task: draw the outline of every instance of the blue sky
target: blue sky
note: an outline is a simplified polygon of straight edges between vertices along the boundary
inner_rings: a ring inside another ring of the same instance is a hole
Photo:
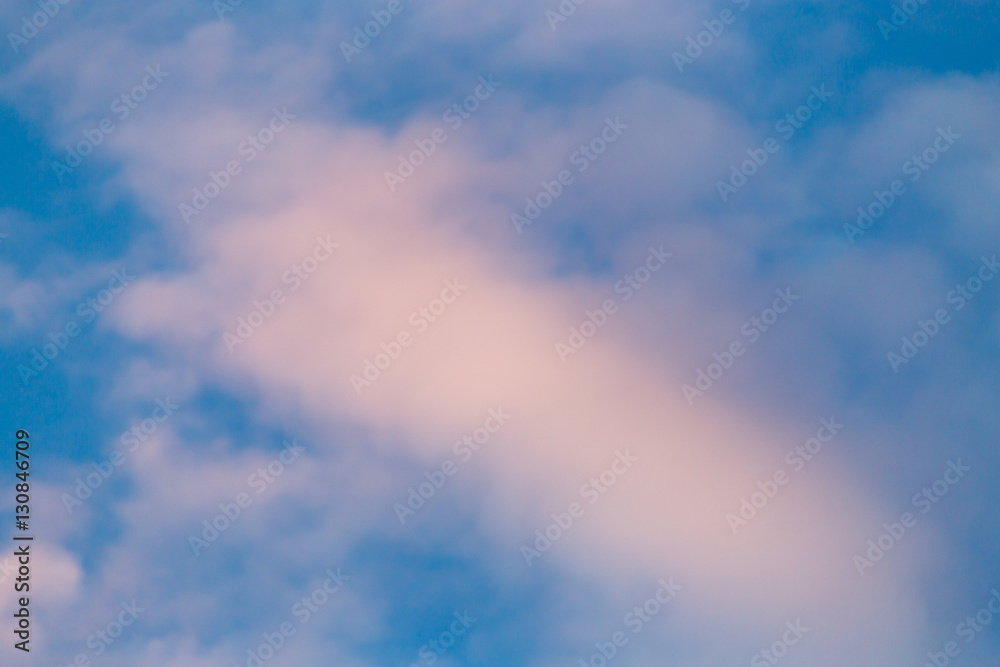
[[[31,655],[2,646],[4,664],[70,664],[79,654],[105,665],[238,665],[286,620],[297,630],[264,664],[440,665],[597,665],[599,651],[620,629],[628,639],[609,661],[631,665],[758,664],[797,620],[811,629],[779,661],[789,667],[837,664],[921,665],[954,640],[953,665],[992,665],[1000,655],[996,618],[969,636],[966,624],[1000,586],[996,516],[1000,281],[993,281],[1000,180],[998,9],[991,2],[927,2],[884,40],[878,21],[892,21],[893,3],[586,1],[553,30],[545,15],[559,3],[402,3],[396,13],[349,63],[340,46],[387,3],[296,3],[277,9],[246,2],[219,18],[211,2],[65,4],[23,45],[6,40],[0,56],[0,248],[3,423],[31,431],[37,589]],[[144,610],[100,656],[87,642],[133,600]],[[339,569],[351,578],[301,624],[293,607]],[[785,455],[815,436],[822,418],[844,427],[798,471]],[[113,128],[64,179],[53,166],[106,119]],[[683,588],[635,633],[627,613],[654,598],[662,578]],[[466,462],[454,443],[473,436],[497,407],[512,414]],[[916,520],[868,570],[856,562],[907,511]],[[673,58],[725,11],[733,18],[681,72]],[[788,477],[735,532],[728,517],[783,472]],[[821,87],[830,94],[788,138],[778,124]],[[117,451],[123,459],[78,505],[65,500]],[[441,483],[403,524],[393,508],[434,479]],[[886,213],[854,239],[844,228],[881,197]],[[446,651],[426,651],[465,612],[476,618]],[[23,2],[0,9],[5,35],[39,8]],[[551,202],[519,233],[511,217],[547,191]],[[529,564],[522,549],[560,520],[559,537]],[[236,506],[240,514],[200,551],[205,525]],[[890,355],[932,329],[917,353],[894,369]],[[650,245],[673,253],[661,269],[642,274]],[[27,371],[52,339],[66,343],[35,376]],[[385,181],[402,161],[421,162],[395,191]],[[476,106],[456,129],[442,115],[456,103]],[[606,471],[603,491],[592,505],[580,488]],[[929,506],[914,499],[941,478],[946,491]],[[718,193],[734,168],[746,177],[725,200]],[[233,351],[224,343],[243,320],[254,325]],[[627,447],[640,462],[624,472],[611,461]],[[216,189],[188,224],[181,209]],[[500,82],[495,91],[474,100],[480,76]],[[627,298],[614,287],[627,276],[643,284]],[[782,289],[800,297],[779,313],[774,293]],[[615,118],[624,128],[613,142],[600,134]],[[305,451],[291,462],[279,458],[293,440]],[[143,437],[133,451],[121,436],[132,429]],[[158,421],[158,400],[180,406]],[[469,286],[449,302],[448,280]],[[564,169],[573,181],[550,194]],[[575,346],[565,362],[556,343]],[[0,503],[13,515],[13,490]]]

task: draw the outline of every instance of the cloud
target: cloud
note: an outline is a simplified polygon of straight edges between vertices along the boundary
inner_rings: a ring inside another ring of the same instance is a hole
[[[666,634],[636,651],[648,662],[679,645],[691,665],[750,657],[762,640],[800,616],[815,630],[799,654],[844,663],[911,664],[928,631],[919,583],[939,566],[932,524],[868,576],[860,578],[851,559],[899,513],[894,494],[878,492],[842,452],[898,450],[838,386],[849,340],[867,351],[922,314],[954,265],[934,249],[902,244],[884,250],[874,233],[855,248],[840,239],[842,220],[946,122],[976,136],[987,133],[995,81],[965,77],[905,80],[883,94],[884,72],[869,75],[853,102],[832,104],[725,207],[712,184],[772,131],[774,119],[799,104],[814,82],[786,76],[754,113],[684,80],[617,66],[658,54],[670,70],[669,51],[712,12],[696,5],[583,4],[552,32],[542,7],[516,3],[501,8],[440,3],[408,9],[354,64],[340,61],[336,45],[364,15],[358,8],[318,11],[308,29],[281,27],[257,44],[250,37],[268,17],[248,5],[220,23],[184,11],[153,40],[147,14],[123,37],[84,22],[73,35],[50,42],[3,80],[2,90],[50,131],[54,146],[73,139],[135,81],[117,63],[160,64],[170,73],[162,89],[111,135],[94,162],[116,167],[96,198],[129,197],[158,227],[126,257],[142,270],[105,320],[130,346],[109,395],[177,389],[191,413],[157,433],[122,469],[128,483],[54,531],[69,545],[107,519],[115,533],[92,541],[92,556],[78,563],[68,546],[52,549],[77,617],[101,620],[134,595],[151,609],[113,659],[132,664],[198,664],[238,657],[313,587],[324,568],[351,563],[357,582],[279,659],[306,665],[335,654],[339,664],[385,663],[365,648],[407,632],[392,629],[398,607],[384,595],[398,575],[361,557],[382,549],[402,558],[474,559],[486,579],[519,588],[547,581],[564,601],[585,581],[604,609],[546,617],[538,654],[594,643],[645,587],[670,575],[684,583]],[[213,391],[235,397],[247,428],[294,430],[309,449],[200,556],[191,555],[189,536],[248,488],[250,475],[273,457],[270,434],[215,433]],[[966,253],[983,241],[988,198],[971,196],[990,182],[995,150],[963,144],[901,211],[926,198],[954,212],[955,251]],[[796,478],[735,536],[726,519],[831,412],[855,409],[829,457]],[[689,406],[681,388],[788,284],[804,301],[703,400]],[[454,442],[501,406],[511,420],[406,530],[392,508],[426,471],[455,456]],[[492,71],[504,86],[394,193],[384,175],[441,123],[441,112]],[[628,128],[529,229],[518,235],[510,216],[573,163],[572,155],[619,115]],[[402,59],[429,58],[424,43],[434,39],[470,56],[461,78],[450,63],[413,75],[422,83],[449,82],[423,96],[400,84]],[[734,53],[762,63],[749,27],[739,27],[698,65],[728,78],[742,72]],[[34,327],[30,299],[59,290],[51,276],[17,278],[6,307]],[[577,502],[584,512],[529,568],[520,549]],[[638,461],[591,506],[581,488],[626,451]],[[651,245],[674,255],[628,299],[613,286],[644,263]],[[565,362],[557,351],[609,298],[619,307]],[[619,53],[635,44],[597,83],[572,83],[595,54]],[[60,637],[70,650],[94,629],[77,624]],[[149,407],[136,400],[124,412],[141,419]],[[272,136],[264,148],[241,149],[253,137]],[[291,121],[279,133],[270,122],[279,111]],[[765,402],[784,394],[797,401],[781,408]],[[894,479],[905,501],[910,478]],[[410,645],[384,651],[413,657]],[[914,227],[933,234],[922,214]]]

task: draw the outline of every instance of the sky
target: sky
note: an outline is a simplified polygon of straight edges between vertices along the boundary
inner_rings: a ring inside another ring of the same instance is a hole
[[[3,665],[189,667],[555,665],[988,667],[1000,661],[1000,516],[997,512],[1000,306],[1000,7],[985,0],[878,2],[576,0],[494,3],[395,0],[345,3],[182,0],[166,4],[40,0],[0,5],[0,322],[4,439],[0,573]],[[17,535],[31,534],[30,652],[15,647]],[[30,443],[30,531],[15,528],[17,431]]]

